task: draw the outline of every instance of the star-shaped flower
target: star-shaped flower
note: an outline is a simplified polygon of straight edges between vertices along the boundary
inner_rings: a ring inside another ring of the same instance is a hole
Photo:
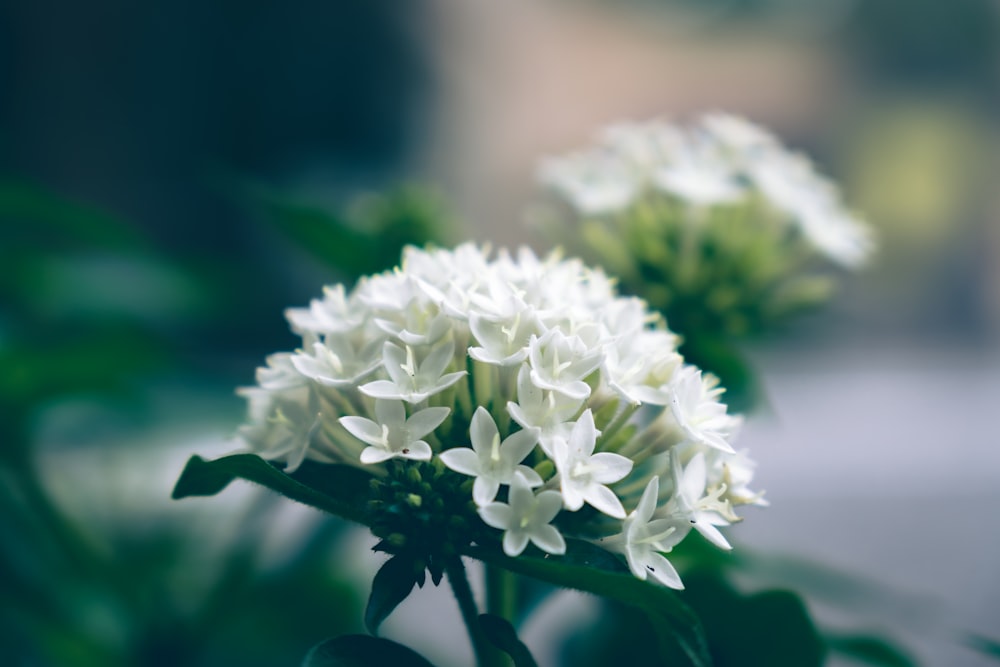
[[[450,411],[448,407],[433,407],[420,410],[407,418],[404,404],[397,400],[376,399],[375,404],[375,414],[377,422],[358,416],[342,416],[338,421],[348,432],[369,445],[361,452],[360,461],[366,464],[378,463],[394,458],[404,458],[416,460],[430,460],[433,452],[429,444],[420,439],[430,433],[446,419]]]
[[[383,349],[383,365],[392,380],[375,380],[359,387],[360,391],[375,398],[404,400],[410,403],[416,403],[449,387],[466,374],[464,370],[442,375],[453,358],[455,344],[450,340],[433,348],[427,357],[418,366],[412,346],[407,345],[404,349],[391,342],[386,342]]]
[[[558,472],[565,507],[572,511],[578,510],[586,503],[612,517],[624,519],[626,514],[620,500],[607,485],[619,481],[629,474],[634,464],[631,460],[618,454],[607,452],[593,454],[598,432],[594,424],[592,413],[589,408],[581,416],[571,430],[568,439],[556,437],[553,444],[555,465]]]
[[[728,414],[726,405],[715,400],[717,392],[707,390],[700,370],[693,366],[687,366],[679,370],[672,384],[673,395],[670,402],[671,413],[684,434],[693,441],[731,453],[736,452],[726,440],[731,431],[738,425],[738,420]]]
[[[680,527],[686,524],[696,529],[707,539],[720,548],[730,550],[731,546],[716,526],[730,525],[731,519],[736,519],[727,501],[721,500],[720,496],[725,493],[725,484],[706,495],[707,471],[704,453],[698,452],[684,467],[680,462],[680,457],[673,451],[671,469],[674,486],[674,492],[664,511],[666,515],[675,521]]]
[[[662,584],[675,589],[683,589],[683,585],[675,568],[661,553],[670,551],[685,535],[687,531],[679,531],[674,521],[666,519],[652,519],[657,503],[659,488],[659,476],[654,476],[649,481],[635,510],[626,517],[621,533],[602,542],[607,548],[625,555],[630,569],[637,578],[644,580],[650,575]]]
[[[531,336],[529,343],[529,356],[531,368],[531,379],[536,386],[561,393],[571,398],[580,400],[585,399],[590,395],[591,389],[584,379],[600,366],[602,358],[602,352],[599,348],[589,349],[579,336],[565,336],[559,329],[553,328],[540,337]]]
[[[515,557],[521,554],[530,541],[545,552],[556,555],[565,554],[566,547],[565,540],[556,528],[550,524],[562,507],[562,498],[557,491],[543,491],[536,496],[531,489],[528,482],[520,472],[515,472],[510,485],[508,503],[492,502],[478,509],[480,516],[487,525],[505,531],[502,542],[504,551],[508,556]]]
[[[441,461],[450,469],[465,475],[474,476],[473,499],[477,505],[483,506],[494,500],[501,484],[510,484],[515,473],[521,474],[531,487],[540,486],[544,481],[532,468],[520,464],[535,447],[538,437],[538,429],[524,429],[510,436],[501,443],[499,432],[493,418],[486,409],[481,406],[475,412],[470,425],[471,448],[453,448],[440,454]]]

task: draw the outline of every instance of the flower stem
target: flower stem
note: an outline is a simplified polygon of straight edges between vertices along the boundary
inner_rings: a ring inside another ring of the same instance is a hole
[[[476,658],[476,662],[479,667],[503,667],[505,663],[503,654],[489,643],[481,629],[478,612],[468,580],[464,566],[460,558],[456,557],[446,568],[447,576],[458,604],[469,635]]]
[[[485,564],[485,575],[488,613],[501,617],[508,621],[513,622],[516,611],[516,580],[513,574],[509,571],[491,564]]]

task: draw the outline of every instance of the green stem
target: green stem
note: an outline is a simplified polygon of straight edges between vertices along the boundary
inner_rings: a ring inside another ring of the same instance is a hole
[[[508,570],[491,564],[484,564],[486,585],[487,603],[487,609],[488,613],[498,616],[513,623],[516,610],[516,602],[517,584],[514,574]]]
[[[479,612],[476,606],[463,563],[460,557],[456,557],[446,568],[446,573],[465,623],[476,658],[476,664],[480,667],[501,667],[505,664],[503,660],[503,654],[489,643],[482,631],[479,620]]]

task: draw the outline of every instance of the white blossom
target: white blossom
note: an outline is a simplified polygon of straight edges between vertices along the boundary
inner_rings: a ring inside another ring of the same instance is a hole
[[[663,554],[670,551],[683,537],[685,533],[678,530],[676,523],[670,520],[653,518],[657,506],[659,490],[659,476],[653,476],[648,483],[635,510],[626,517],[620,534],[602,541],[602,545],[625,555],[630,569],[634,576],[645,581],[648,575],[670,588],[679,589],[684,588],[676,569]]]
[[[515,474],[520,474],[531,487],[541,486],[544,480],[530,467],[520,464],[534,448],[538,439],[538,429],[520,430],[502,441],[495,422],[486,409],[480,406],[473,416],[470,428],[471,448],[454,448],[441,453],[440,457],[446,466],[462,474],[475,477],[473,498],[477,505],[483,506],[494,500],[501,484],[510,484]]]
[[[566,545],[564,538],[551,523],[562,508],[562,498],[559,493],[552,491],[542,491],[536,496],[530,488],[530,483],[517,471],[510,485],[508,503],[492,502],[479,508],[479,514],[487,525],[504,531],[502,542],[503,550],[508,556],[515,557],[521,554],[530,541],[545,552],[556,555],[565,553]]]
[[[587,409],[574,425],[567,439],[556,438],[553,444],[555,466],[559,474],[560,487],[565,506],[572,511],[580,509],[585,503],[610,516],[625,519],[625,511],[620,500],[607,485],[622,480],[631,470],[634,462],[618,454],[606,452],[594,454],[597,434],[591,411]]]
[[[376,399],[375,404],[376,421],[356,416],[344,416],[339,419],[340,424],[353,435],[370,446],[361,451],[360,461],[366,464],[382,462],[392,458],[403,458],[417,460],[430,460],[433,451],[428,443],[420,439],[429,434],[447,418],[451,409],[443,407],[433,407],[418,411],[407,418],[404,404],[396,400]]]
[[[403,348],[391,342],[385,342],[383,350],[383,366],[391,379],[374,381],[360,386],[360,391],[375,398],[394,399],[401,399],[411,403],[417,403],[443,390],[456,382],[467,373],[463,370],[444,374],[445,370],[452,361],[454,354],[454,342],[446,341],[432,349],[425,360],[418,364],[416,360],[413,346],[407,345]]]

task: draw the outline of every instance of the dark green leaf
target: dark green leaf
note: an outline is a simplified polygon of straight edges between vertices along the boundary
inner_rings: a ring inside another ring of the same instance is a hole
[[[513,626],[507,620],[495,615],[487,614],[481,614],[479,619],[482,630],[486,637],[493,645],[507,653],[514,662],[514,667],[538,667],[528,648],[519,639]]]
[[[365,523],[367,518],[364,509],[364,500],[370,475],[359,469],[342,465],[318,464],[302,465],[302,478],[315,482],[317,475],[323,478],[323,492],[287,474],[253,454],[237,454],[210,461],[194,455],[187,463],[172,493],[174,500],[192,496],[211,496],[217,494],[235,479],[242,479],[262,485],[291,499],[350,520]]]
[[[373,581],[371,592],[365,612],[365,626],[371,634],[376,635],[380,625],[391,613],[410,593],[417,582],[418,574],[422,572],[422,568],[418,568],[413,559],[399,554],[385,563],[376,574]]]
[[[820,636],[800,598],[789,591],[773,590],[747,595],[735,590],[718,572],[685,574],[687,590],[686,600],[704,622],[713,659],[719,667],[811,667],[823,664],[826,653],[826,644]]]
[[[619,571],[598,568],[618,560],[608,554],[598,559],[595,550],[600,548],[578,540],[567,540],[567,556],[539,558],[526,555],[510,558],[498,552],[478,547],[469,548],[468,555],[497,566],[556,585],[592,593],[638,607],[650,617],[656,630],[661,662],[679,665],[688,664],[697,667],[706,667],[712,664],[704,629],[697,615],[672,591],[652,582],[639,580],[618,565]]]
[[[858,635],[828,635],[826,637],[827,643],[831,650],[847,655],[867,664],[885,667],[915,667],[916,662],[901,649],[882,638],[876,636]]]
[[[971,634],[966,639],[966,644],[984,655],[1000,661],[1000,641],[976,634]]]
[[[398,643],[386,639],[357,634],[355,635],[344,635],[324,641],[309,651],[301,667],[434,667],[431,663],[414,651]]]

